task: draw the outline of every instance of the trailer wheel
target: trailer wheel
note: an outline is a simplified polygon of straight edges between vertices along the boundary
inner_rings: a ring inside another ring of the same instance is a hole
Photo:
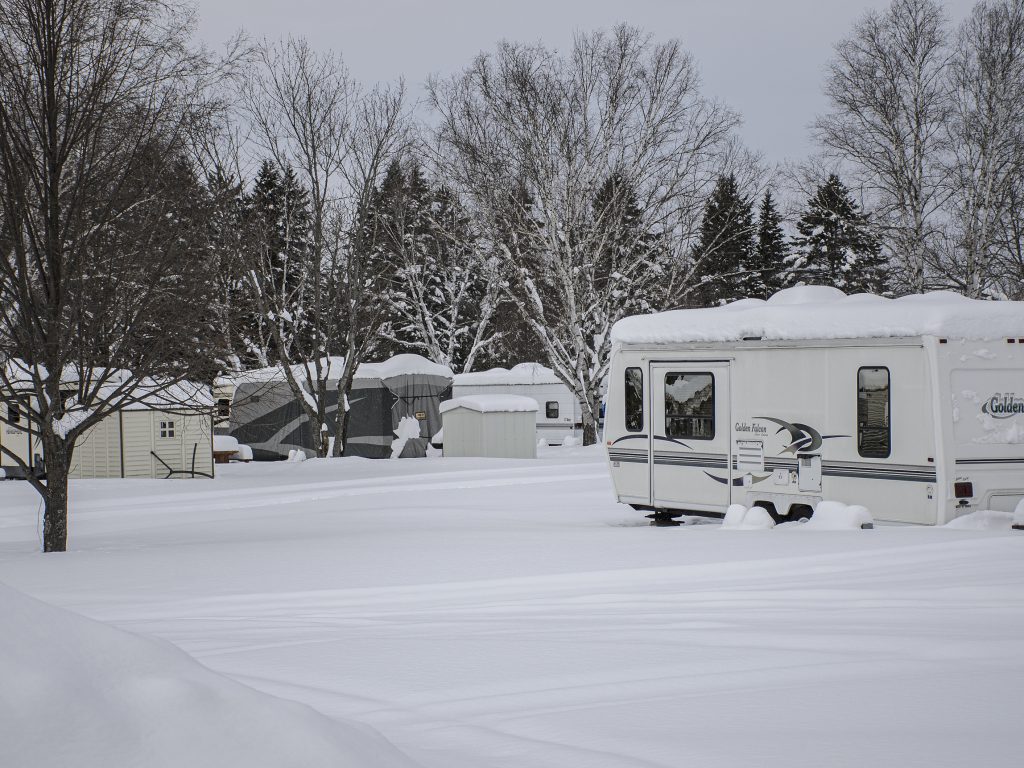
[[[789,508],[787,516],[787,521],[797,521],[803,519],[810,519],[813,514],[813,509],[810,505],[804,504],[792,504]]]

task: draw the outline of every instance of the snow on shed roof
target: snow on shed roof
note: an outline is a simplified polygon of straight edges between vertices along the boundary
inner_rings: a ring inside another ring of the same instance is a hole
[[[1024,302],[972,300],[951,292],[936,292],[890,299],[868,294],[847,295],[838,289],[824,286],[800,286],[780,291],[767,300],[745,299],[717,308],[677,310],[623,318],[612,328],[612,342],[616,344],[644,344],[739,341],[750,338],[777,340],[913,337],[926,335],[978,340],[1024,336]]]
[[[535,362],[526,362],[514,366],[511,370],[501,367],[497,367],[489,370],[459,374],[455,376],[455,385],[519,385],[542,384],[558,384],[562,383],[551,369]]]
[[[494,395],[469,395],[453,398],[441,403],[439,412],[444,413],[460,407],[483,413],[502,412],[535,412],[539,410],[538,403],[533,398],[517,395],[508,395],[496,394]]]

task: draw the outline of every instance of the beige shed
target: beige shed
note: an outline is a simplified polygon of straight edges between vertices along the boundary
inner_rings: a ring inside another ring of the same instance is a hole
[[[443,456],[452,457],[536,458],[537,439],[536,428],[538,404],[533,398],[515,395],[466,395],[443,402],[440,407],[443,426]]]
[[[185,478],[214,476],[213,443],[213,401],[207,389],[197,387],[186,392],[177,391],[144,398],[107,417],[85,433],[76,445],[72,460],[71,478]]]

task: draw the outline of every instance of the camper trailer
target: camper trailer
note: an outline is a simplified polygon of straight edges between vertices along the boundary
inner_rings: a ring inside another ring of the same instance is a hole
[[[471,395],[514,395],[530,397],[538,403],[536,427],[537,440],[542,439],[550,445],[560,445],[566,437],[575,436],[582,432],[582,411],[580,402],[567,385],[560,380],[551,369],[537,363],[522,363],[509,370],[499,367],[484,371],[457,374],[454,379],[453,394],[456,398]]]
[[[604,437],[617,500],[659,518],[722,514],[731,503],[763,506],[779,521],[810,517],[818,501],[834,500],[867,506],[879,521],[940,525],[977,509],[1012,510],[1024,495],[1024,302],[979,302],[945,292],[891,300],[867,295],[846,296],[836,289],[814,286],[784,290],[766,301],[744,300],[718,308],[673,311],[624,319],[615,325]]]
[[[349,409],[345,455],[372,458],[391,458],[398,448],[398,457],[423,457],[432,437],[441,430],[440,403],[451,396],[452,374],[450,369],[413,354],[402,354],[380,363],[363,363],[356,369],[348,397]],[[286,458],[291,451],[301,451],[311,458],[314,454],[311,426],[300,403],[296,400],[281,367],[273,367],[235,374],[230,381],[219,380],[219,392],[232,391],[229,410],[230,435],[251,448],[256,460],[276,460]],[[344,365],[344,359],[335,357],[322,360],[327,382],[326,427],[332,438],[338,402],[337,381]],[[305,384],[305,372],[301,365],[294,367],[296,379]]]

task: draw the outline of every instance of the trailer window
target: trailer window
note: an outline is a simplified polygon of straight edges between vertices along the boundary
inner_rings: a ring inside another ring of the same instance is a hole
[[[640,367],[630,367],[625,370],[625,430],[632,432],[641,432],[644,428],[643,401],[643,375]]]
[[[714,376],[710,373],[667,373],[665,379],[665,428],[667,437],[703,440],[712,440],[715,435],[715,407]]]
[[[217,417],[226,418],[230,417],[231,400],[226,398],[222,398],[217,400]]]
[[[159,433],[161,438],[175,438],[175,423],[172,421],[161,421],[159,424]]]
[[[17,425],[21,423],[21,413],[19,405],[13,402],[9,402],[7,405],[7,420],[10,425]]]
[[[888,458],[891,452],[890,406],[890,374],[888,369],[883,367],[865,367],[858,370],[858,392],[857,409],[858,431],[858,451],[860,456],[870,458]]]
[[[559,415],[559,403],[556,401],[547,401],[546,403],[545,410],[546,418],[551,419],[556,419]]]

